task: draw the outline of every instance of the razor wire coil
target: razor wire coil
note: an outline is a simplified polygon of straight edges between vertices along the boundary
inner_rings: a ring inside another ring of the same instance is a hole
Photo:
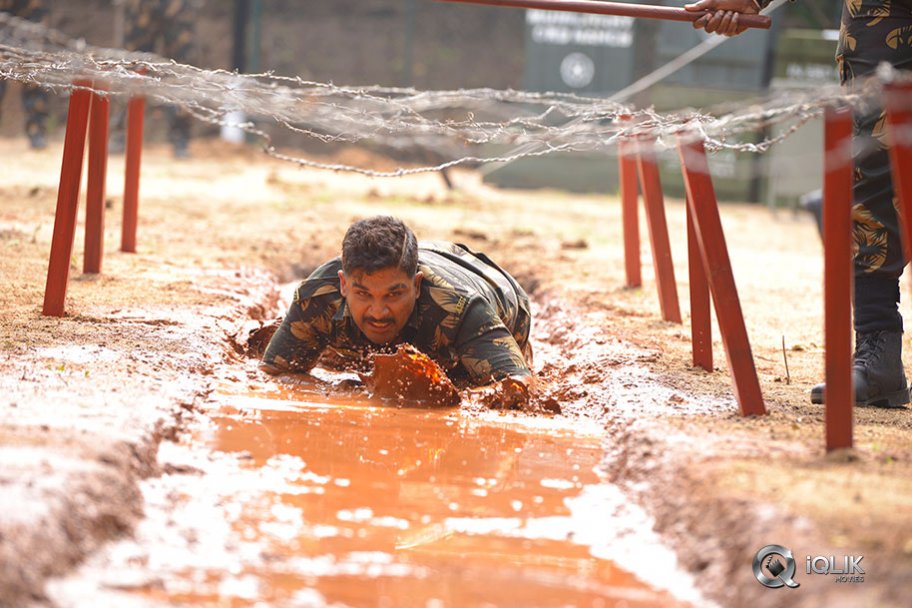
[[[834,85],[781,92],[733,107],[729,103],[706,111],[688,110],[660,113],[650,108],[640,109],[602,98],[562,93],[542,93],[482,88],[436,91],[377,86],[351,87],[311,81],[272,73],[244,74],[218,69],[208,70],[147,54],[95,47],[38,24],[0,12],[0,78],[38,85],[62,94],[82,88],[99,95],[128,97],[143,96],[155,103],[179,106],[199,120],[216,126],[238,128],[261,139],[264,152],[274,158],[307,167],[354,172],[378,178],[443,170],[460,165],[504,162],[565,152],[608,153],[620,139],[650,138],[659,149],[674,147],[678,136],[689,133],[704,140],[707,150],[763,153],[785,140],[831,105],[857,105],[881,98],[883,81],[900,77],[887,70],[848,91]],[[381,171],[337,163],[327,163],[277,150],[267,124],[322,143],[375,144],[401,150],[421,149],[447,159],[424,166]],[[492,148],[510,147],[508,152],[491,152]],[[240,121],[234,118],[239,112],[251,119]],[[750,141],[757,132],[763,135],[759,141]]]

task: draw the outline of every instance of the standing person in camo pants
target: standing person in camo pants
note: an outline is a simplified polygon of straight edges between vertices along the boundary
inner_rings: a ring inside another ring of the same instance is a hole
[[[36,85],[30,84],[24,84],[22,88],[22,102],[26,117],[25,128],[31,148],[38,150],[46,148],[46,123],[48,115],[48,92]],[[0,0],[0,12],[6,12],[14,16],[47,25],[48,13],[43,0]],[[0,79],[0,104],[5,94],[7,84],[5,80]]]
[[[854,141],[853,226],[855,246],[854,264],[855,269],[854,320],[856,339],[853,372],[856,404],[886,407],[900,407],[910,402],[908,386],[901,359],[903,323],[898,308],[900,296],[899,279],[906,263],[903,255],[895,193],[892,182],[883,108],[879,103],[869,103],[854,110]],[[844,0],[836,58],[842,83],[849,93],[864,78],[873,74],[879,64],[884,61],[901,70],[912,70],[912,0]],[[701,0],[686,9],[714,11],[694,22],[694,27],[730,36],[739,34],[745,30],[737,21],[738,13],[756,13],[768,4],[769,0]],[[811,399],[813,403],[824,403],[824,384],[812,388]]]
[[[129,51],[157,53],[182,63],[189,63],[194,41],[194,19],[198,11],[198,0],[125,0],[125,48]],[[175,158],[187,158],[190,135],[191,116],[185,110],[178,108],[169,108],[169,140],[173,147]],[[123,150],[123,119],[121,114],[118,120],[113,148]]]

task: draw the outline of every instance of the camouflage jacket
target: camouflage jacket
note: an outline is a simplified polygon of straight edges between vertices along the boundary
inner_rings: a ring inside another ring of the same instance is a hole
[[[441,365],[451,377],[467,376],[472,383],[479,384],[511,375],[529,375],[528,348],[530,317],[528,297],[515,280],[482,254],[472,252],[463,245],[441,243],[419,243],[419,269],[424,275],[416,305],[400,337],[400,341],[410,343]],[[308,372],[327,349],[356,369],[369,353],[381,349],[369,341],[358,328],[340,291],[338,272],[342,267],[340,258],[335,258],[317,269],[296,290],[293,303],[269,344],[263,358],[265,364],[281,370]]]

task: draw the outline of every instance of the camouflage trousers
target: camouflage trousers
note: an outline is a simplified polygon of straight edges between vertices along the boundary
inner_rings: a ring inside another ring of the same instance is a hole
[[[45,125],[48,115],[48,92],[36,85],[27,84],[22,86],[22,102],[26,117],[25,127],[28,137],[43,136],[45,131]],[[0,0],[0,12],[6,12],[18,17],[35,22],[46,24],[48,15],[43,0]],[[6,80],[0,80],[0,104],[5,96],[7,85]]]
[[[182,63],[190,63],[194,40],[194,17],[196,13],[196,2],[192,0],[128,0],[126,4],[125,21],[126,21],[125,44],[127,51],[154,52]],[[186,111],[175,108],[169,108],[169,140],[176,145],[185,145],[190,136],[191,118]]]
[[[188,62],[193,48],[193,18],[196,6],[187,0],[129,0],[126,4],[126,21],[125,44],[128,51],[159,52],[163,55],[179,62]],[[158,50],[159,41],[162,47]]]
[[[854,164],[853,203],[853,222],[855,253],[856,301],[856,331],[901,330],[902,321],[896,308],[899,298],[898,280],[906,263],[901,244],[897,204],[891,176],[883,107],[877,102],[855,110],[853,150]],[[847,89],[874,72],[881,62],[886,62],[899,69],[912,70],[912,0],[844,0],[838,48],[836,56],[842,83]]]

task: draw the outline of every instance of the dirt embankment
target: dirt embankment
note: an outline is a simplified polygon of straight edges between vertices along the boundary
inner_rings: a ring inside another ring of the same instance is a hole
[[[12,302],[8,291],[2,328],[4,357],[0,367],[0,464],[0,492],[4,506],[0,524],[0,606],[22,606],[32,600],[41,600],[45,578],[66,572],[100,544],[130,531],[142,515],[143,502],[138,483],[145,476],[160,474],[157,460],[158,444],[181,427],[183,415],[210,390],[212,365],[230,355],[225,338],[240,318],[260,314],[275,303],[274,284],[265,273],[202,269],[185,275],[202,293],[219,294],[204,298],[210,302],[162,302],[168,281],[151,278],[138,264],[129,271],[133,294],[116,293],[108,302],[80,308],[79,312],[63,319],[40,318],[35,300]],[[33,248],[25,234],[0,230],[4,247],[20,253]],[[11,279],[12,297],[35,291],[26,286],[34,277],[4,272]]]
[[[860,412],[873,417],[860,425],[857,451],[827,455],[822,451],[823,431],[819,412],[804,404],[768,399],[769,417],[741,418],[727,389],[719,385],[725,374],[679,369],[669,365],[669,352],[650,340],[617,338],[626,313],[610,314],[581,305],[574,294],[561,291],[540,295],[536,329],[538,351],[546,355],[541,390],[564,404],[565,414],[599,418],[606,430],[603,473],[654,516],[656,529],[676,551],[684,568],[692,572],[702,591],[723,606],[793,607],[838,606],[903,606],[907,600],[912,568],[909,516],[902,504],[911,497],[907,456],[900,456],[892,439],[888,457],[880,456],[884,445],[866,440],[877,427],[877,435],[899,438],[906,436],[909,412]],[[800,589],[768,589],[757,582],[750,563],[761,547],[772,544],[786,545],[796,556]],[[840,565],[844,555],[864,555],[865,583],[835,583],[837,576],[805,575],[805,556],[836,556]]]
[[[857,410],[855,460],[839,462],[824,458],[822,411],[807,402],[807,390],[821,373],[819,246],[810,221],[736,205],[722,209],[759,375],[771,416],[757,420],[738,417],[718,337],[714,340],[718,369],[711,374],[690,369],[688,327],[661,322],[645,249],[644,289],[624,290],[618,204],[605,198],[489,190],[468,172],[455,175],[459,189],[448,193],[437,175],[389,181],[301,170],[267,160],[254,151],[194,141],[194,160],[178,164],[154,146],[145,156],[138,255],[118,254],[121,162],[115,159],[109,171],[109,207],[104,274],[80,276],[81,228],[77,230],[66,319],[40,317],[60,150],[32,154],[19,139],[0,142],[0,153],[21,158],[18,170],[0,178],[0,268],[8,286],[0,295],[6,313],[0,326],[0,460],[4,515],[0,520],[3,604],[40,596],[43,578],[67,568],[100,542],[129,530],[142,511],[136,480],[156,472],[156,443],[180,424],[181,412],[209,390],[213,364],[233,355],[228,340],[246,320],[263,316],[274,296],[274,279],[256,268],[267,268],[282,282],[301,276],[335,253],[345,227],[355,218],[382,212],[402,216],[423,237],[463,241],[487,253],[518,276],[537,302],[535,335],[542,396],[559,402],[565,415],[597,418],[607,427],[605,473],[651,509],[657,524],[710,595],[726,606],[903,605],[912,573],[912,537],[907,506],[912,500],[910,411]],[[799,590],[768,590],[755,581],[749,564],[759,547],[771,543],[790,545],[796,555],[863,554],[870,569],[864,584],[840,587],[824,576],[802,578]],[[673,251],[684,252],[684,209],[674,200],[668,206]],[[783,336],[790,370],[783,370]],[[686,277],[683,255],[675,272]]]
[[[118,254],[109,223],[104,275],[80,275],[82,246],[74,249],[66,318],[40,316],[56,189],[53,185],[60,151],[22,154],[23,141],[0,142],[6,156],[21,155],[21,171],[5,173],[0,181],[0,273],[3,277],[3,317],[0,323],[0,491],[3,507],[0,519],[0,606],[22,606],[31,600],[41,601],[44,579],[67,571],[101,543],[128,532],[143,514],[138,481],[144,477],[158,474],[157,445],[181,426],[182,417],[210,388],[212,366],[231,354],[225,337],[235,332],[239,321],[259,317],[275,306],[274,278],[260,270],[228,268],[214,260],[169,266],[167,255],[150,254],[147,239],[144,252],[134,256]]]

